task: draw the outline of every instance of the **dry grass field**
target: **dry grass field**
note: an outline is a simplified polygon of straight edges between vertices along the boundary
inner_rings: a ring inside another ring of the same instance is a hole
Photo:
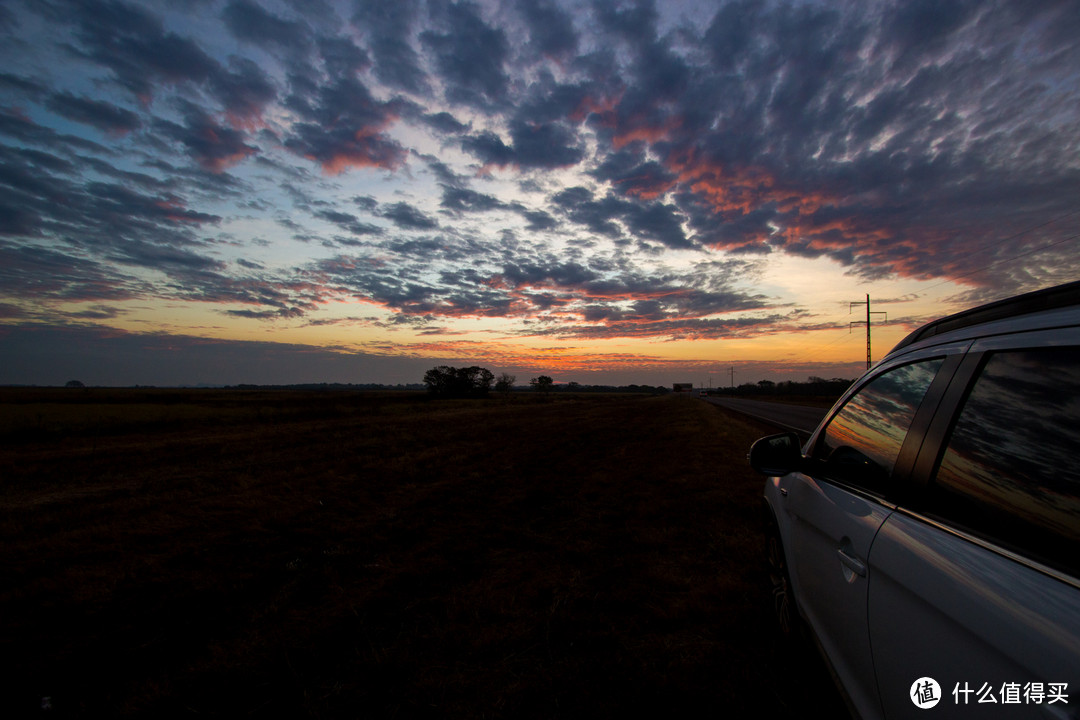
[[[770,430],[692,398],[667,396],[517,394],[483,400],[432,400],[421,394],[268,391],[0,389],[0,650],[8,666],[0,685],[0,717],[255,717],[620,718],[644,712],[667,716],[803,717],[811,708],[833,718],[843,713],[820,662],[805,649],[779,647],[770,625],[760,522],[761,479],[744,462],[749,442]]]

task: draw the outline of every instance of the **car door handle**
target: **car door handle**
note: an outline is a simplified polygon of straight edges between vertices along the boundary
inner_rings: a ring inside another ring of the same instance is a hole
[[[838,552],[842,564],[858,576],[866,577],[866,567],[865,563],[847,552],[845,548],[840,548]]]

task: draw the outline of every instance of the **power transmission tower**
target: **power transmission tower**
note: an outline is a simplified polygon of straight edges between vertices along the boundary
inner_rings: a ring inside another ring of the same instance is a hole
[[[865,324],[866,328],[866,366],[868,370],[871,366],[872,362],[871,357],[871,314],[877,314],[886,315],[885,320],[887,323],[887,313],[883,311],[876,311],[872,313],[870,307],[870,297],[867,293],[865,302],[853,302],[849,303],[849,315],[853,306],[866,305],[866,321],[849,322],[849,332],[851,327]]]

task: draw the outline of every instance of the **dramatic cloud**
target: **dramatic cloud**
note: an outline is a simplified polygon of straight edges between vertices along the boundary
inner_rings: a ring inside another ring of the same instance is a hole
[[[427,216],[416,208],[404,202],[399,202],[388,207],[381,212],[382,216],[390,220],[400,228],[415,230],[430,230],[435,228],[439,225],[435,220]]]
[[[135,113],[111,104],[74,96],[69,93],[58,93],[48,100],[48,107],[58,114],[69,119],[91,125],[107,132],[125,133],[136,129],[142,124],[139,116]]]
[[[305,120],[295,124],[284,141],[284,146],[301,156],[319,163],[327,174],[339,174],[350,168],[380,167],[394,170],[404,163],[405,150],[383,132],[396,117],[393,103],[379,102],[362,82],[352,77],[344,77],[320,87],[311,87],[309,83],[298,80],[294,83],[294,92],[288,101],[288,106]]]
[[[489,26],[481,16],[479,6],[463,0],[459,2],[432,2],[431,7],[433,16],[433,29],[422,32],[419,37],[434,63],[446,88],[446,96],[451,102],[472,105],[482,109],[502,104],[508,92],[510,80],[505,71],[510,48],[505,34],[501,29]]]
[[[183,125],[161,120],[157,125],[161,134],[172,138],[182,143],[195,161],[208,170],[219,172],[241,161],[257,152],[257,148],[248,144],[244,133],[219,123],[196,107],[188,105],[185,112],[186,117]]]
[[[310,42],[308,28],[303,22],[285,20],[248,0],[234,0],[226,5],[222,16],[226,26],[237,39],[264,47],[283,50],[289,53],[304,54],[310,49]]]
[[[420,0],[402,0],[398,2],[388,3],[381,0],[356,0],[353,21],[357,29],[364,33],[375,60],[375,76],[382,83],[391,88],[419,94],[428,90],[429,82],[426,74],[421,67],[421,59],[413,45],[413,32],[418,20]]]
[[[375,343],[400,356],[434,357],[452,335],[457,349],[481,347],[517,369],[538,362],[537,342],[565,349],[568,369],[592,353],[624,368],[636,357],[659,368],[681,342],[718,356],[760,345],[761,368],[805,353],[777,347],[848,327],[846,302],[866,294],[906,299],[891,315],[906,326],[959,306],[1076,278],[1080,221],[1080,8],[1072,2],[753,2],[748,0],[672,3],[637,0],[476,2],[472,0],[206,0],[176,4],[122,0],[11,0],[0,11],[0,327],[54,323],[87,322],[104,329],[139,326],[161,334],[249,337],[253,331],[314,345]]]
[[[166,29],[161,19],[148,10],[121,2],[105,0],[90,0],[86,2],[45,2],[32,4],[52,25],[70,24],[75,45],[69,46],[71,54],[110,69],[117,83],[146,101],[153,97],[156,83],[203,83],[222,71],[220,65],[193,40]]]

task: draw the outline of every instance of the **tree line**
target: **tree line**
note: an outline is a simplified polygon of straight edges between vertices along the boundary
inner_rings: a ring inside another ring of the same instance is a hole
[[[435,367],[427,371],[424,376],[424,384],[431,396],[442,397],[466,398],[487,397],[491,392],[508,393],[519,389],[516,376],[504,372],[496,377],[489,369],[478,366],[456,367],[443,365]],[[528,386],[532,391],[543,393],[562,392],[623,392],[659,394],[669,392],[670,388],[662,386],[636,385],[620,386],[598,385],[585,385],[575,382],[556,385],[552,377],[545,375],[540,375],[530,380]]]
[[[839,378],[827,379],[811,375],[806,382],[786,381],[776,382],[769,380],[762,380],[756,383],[744,383],[734,388],[734,394],[731,388],[719,388],[710,390],[709,394],[721,395],[756,396],[766,395],[773,396],[806,396],[839,397],[855,380]]]
[[[427,371],[424,376],[424,382],[430,394],[443,397],[482,397],[487,395],[490,391],[495,378],[494,374],[486,368],[475,366],[460,368],[449,366],[437,366]]]

